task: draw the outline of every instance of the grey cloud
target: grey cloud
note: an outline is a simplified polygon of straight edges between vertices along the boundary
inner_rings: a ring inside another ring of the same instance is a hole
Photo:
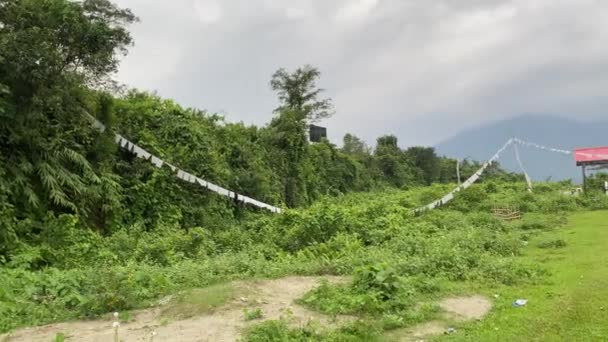
[[[292,68],[308,63],[318,66],[323,74],[320,84],[335,101],[337,115],[325,122],[334,141],[339,141],[344,133],[351,132],[371,142],[380,134],[391,133],[398,135],[403,145],[435,143],[463,129],[483,122],[529,113],[546,113],[585,119],[596,118],[608,104],[608,98],[602,94],[608,82],[608,2],[592,0],[568,1],[563,0],[459,1],[345,0],[336,1],[308,0],[281,1],[265,0],[118,0],[119,5],[131,8],[143,20],[133,28],[136,45],[125,59],[117,78],[129,85],[158,92],[185,105],[226,113],[229,120],[261,124],[271,119],[277,101],[268,86],[270,75],[280,67]]]

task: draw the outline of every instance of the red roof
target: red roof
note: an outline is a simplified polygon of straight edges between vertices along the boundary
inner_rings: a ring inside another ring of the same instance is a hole
[[[604,162],[608,163],[608,147],[596,147],[594,148],[586,148],[576,149],[574,152],[574,157],[577,164],[581,163],[585,164],[586,163],[591,163]]]

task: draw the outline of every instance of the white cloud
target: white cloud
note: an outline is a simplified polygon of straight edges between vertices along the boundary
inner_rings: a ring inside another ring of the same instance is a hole
[[[326,123],[331,137],[338,141],[347,131],[374,140],[377,135],[391,131],[399,136],[403,144],[431,144],[481,121],[498,119],[534,112],[584,118],[600,115],[608,105],[608,97],[602,96],[608,83],[608,2],[589,0],[572,1],[562,0],[445,0],[429,1],[407,0],[301,0],[285,1],[263,0],[173,0],[117,0],[120,4],[132,8],[142,21],[132,29],[137,45],[122,66],[119,79],[131,85],[150,90],[155,90],[184,104],[216,111],[226,110],[229,119],[261,124],[270,120],[277,99],[267,85],[271,74],[280,67],[292,68],[308,63],[318,66],[323,73],[320,84],[335,101],[337,115]]]
[[[336,14],[335,19],[338,21],[347,21],[364,19],[375,9],[379,2],[379,0],[347,0],[347,3],[340,8]]]
[[[194,0],[193,7],[195,12],[202,23],[208,24],[212,24],[218,21],[222,16],[222,9],[220,5],[217,1],[209,0]]]

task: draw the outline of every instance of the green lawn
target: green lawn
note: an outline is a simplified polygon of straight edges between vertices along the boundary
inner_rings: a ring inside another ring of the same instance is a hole
[[[458,334],[437,337],[437,340],[458,341],[608,341],[608,211],[597,211],[573,214],[565,227],[536,236],[530,243],[524,257],[543,265],[552,273],[543,284],[480,289],[487,294],[500,294],[492,311],[482,322],[470,323],[458,328]],[[562,239],[568,244],[561,248],[539,248],[538,243]],[[528,306],[514,309],[511,304],[517,298],[529,299]]]

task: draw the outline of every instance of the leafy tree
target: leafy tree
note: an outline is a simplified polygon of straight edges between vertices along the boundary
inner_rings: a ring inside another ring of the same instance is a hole
[[[310,122],[316,122],[322,119],[328,118],[334,114],[331,99],[319,99],[319,96],[324,90],[317,87],[316,82],[321,74],[319,70],[309,65],[297,69],[291,73],[282,68],[276,71],[273,75],[270,84],[272,89],[278,93],[280,105],[275,111],[279,113],[288,110],[304,117]]]
[[[390,184],[397,187],[402,187],[409,183],[413,183],[415,178],[412,167],[409,164],[405,155],[402,150],[398,147],[398,141],[396,136],[392,135],[385,135],[377,139],[377,145],[374,153],[375,163],[380,171],[383,179]]]
[[[439,165],[440,171],[438,181],[441,183],[457,183],[458,179],[456,170],[456,166],[457,160],[445,157],[439,157]],[[463,179],[461,173],[461,181]]]
[[[379,137],[377,140],[377,146],[379,147],[383,147],[388,148],[395,151],[399,150],[397,137],[393,135],[386,135]]]
[[[0,158],[11,184],[5,184],[15,205],[42,211],[46,209],[66,210],[86,215],[90,210],[89,205],[101,197],[107,182],[92,167],[85,155],[88,148],[93,142],[90,123],[83,113],[95,113],[87,86],[98,84],[110,73],[116,70],[118,62],[115,54],[124,52],[133,40],[125,27],[136,19],[130,11],[121,9],[106,0],[87,0],[79,2],[64,0],[0,0],[0,102]]]
[[[308,144],[305,132],[306,132],[305,120],[301,120],[300,111],[284,110],[281,115],[273,120],[270,125],[274,132],[274,145],[282,151],[285,163],[284,170],[284,198],[287,205],[293,207],[306,203],[307,199],[306,185],[303,172],[308,156]]]
[[[280,115],[270,124],[276,135],[275,146],[281,150],[285,160],[284,171],[284,198],[288,206],[293,207],[308,201],[308,197],[304,171],[312,169],[306,165],[308,157],[308,143],[306,137],[307,123],[317,121],[333,115],[331,99],[319,99],[319,95],[323,90],[316,86],[316,81],[320,76],[320,72],[312,66],[306,65],[290,73],[282,68],[278,70],[273,74],[270,84],[272,89],[277,92],[280,106],[274,111]]]
[[[414,166],[420,169],[422,173],[423,180],[426,185],[429,185],[436,181],[439,177],[441,169],[440,168],[440,161],[435,152],[434,148],[430,147],[425,147],[415,146],[407,149],[405,153]]]
[[[358,137],[349,133],[346,133],[343,139],[343,144],[342,151],[348,154],[357,156],[368,155],[370,154],[370,150],[368,146]]]

